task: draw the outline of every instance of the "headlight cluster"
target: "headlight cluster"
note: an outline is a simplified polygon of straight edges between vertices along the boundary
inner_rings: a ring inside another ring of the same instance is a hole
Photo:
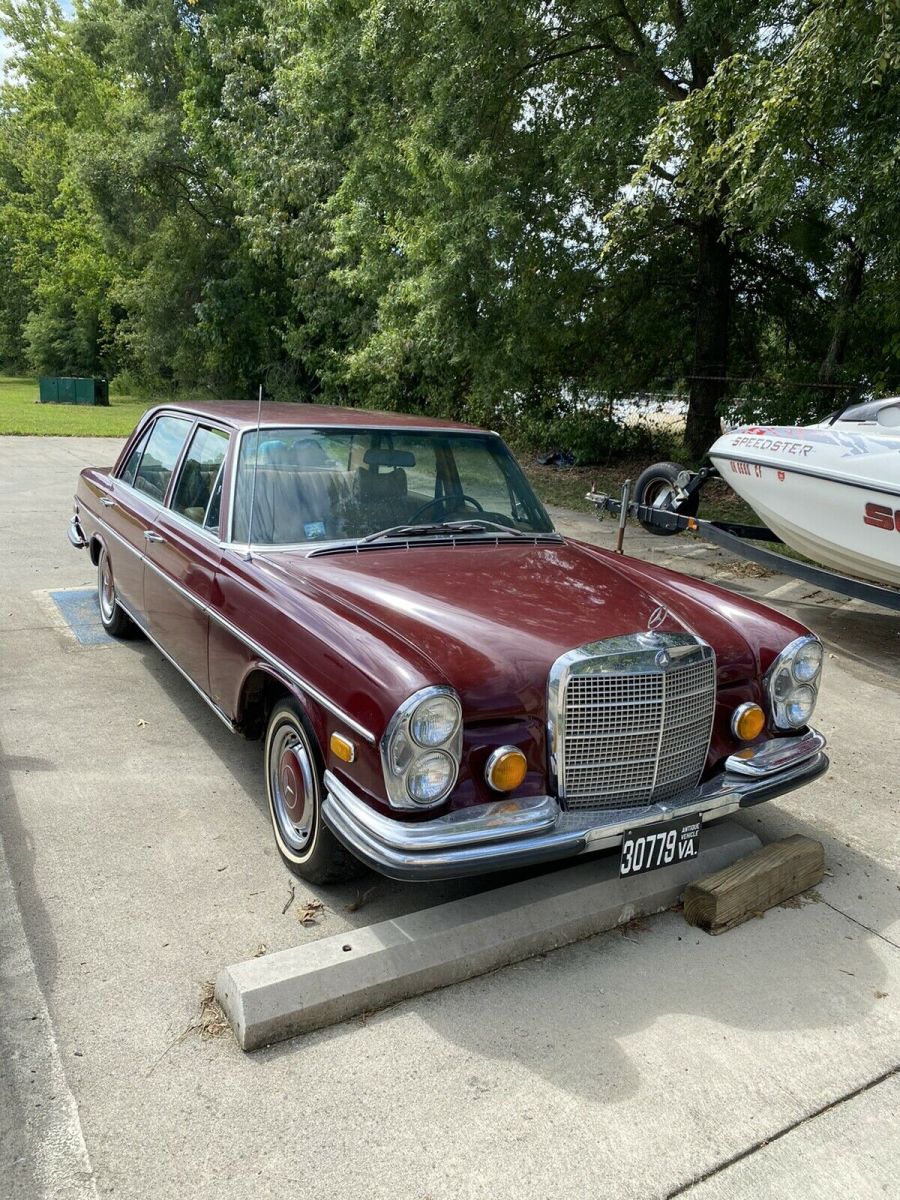
[[[805,635],[790,643],[775,660],[766,675],[766,682],[774,723],[781,729],[796,729],[808,724],[815,708],[824,655],[821,643],[813,635]]]
[[[459,701],[453,689],[435,686],[423,689],[412,696],[395,713],[382,740],[381,751],[388,798],[392,806],[400,808],[428,807],[438,803],[448,795],[456,782],[462,745],[462,721]]]

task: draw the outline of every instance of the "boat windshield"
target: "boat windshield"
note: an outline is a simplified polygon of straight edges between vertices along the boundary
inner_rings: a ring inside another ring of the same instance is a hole
[[[477,537],[479,519],[518,533],[548,533],[553,525],[503,441],[496,435],[460,432],[286,427],[255,430],[242,437],[237,467],[231,540],[241,544],[292,545],[309,542],[356,540],[399,526],[427,526],[426,534],[440,535],[443,522],[473,522],[466,532]]]

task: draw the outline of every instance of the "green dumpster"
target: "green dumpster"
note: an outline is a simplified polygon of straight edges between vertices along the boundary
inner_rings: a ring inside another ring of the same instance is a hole
[[[101,406],[109,406],[108,381],[99,378],[51,377],[39,377],[39,403],[54,403]]]

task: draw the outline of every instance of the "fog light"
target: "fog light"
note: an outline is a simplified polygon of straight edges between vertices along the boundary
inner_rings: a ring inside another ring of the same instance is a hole
[[[519,787],[524,780],[527,770],[525,755],[515,747],[505,746],[495,750],[488,760],[485,771],[486,782],[496,791],[507,792]]]
[[[761,734],[765,726],[766,718],[762,709],[758,704],[748,702],[740,705],[733,714],[731,724],[733,734],[739,741],[752,741]]]

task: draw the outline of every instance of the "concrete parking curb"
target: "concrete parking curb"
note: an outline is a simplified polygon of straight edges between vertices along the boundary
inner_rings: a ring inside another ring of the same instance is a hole
[[[218,977],[215,992],[242,1048],[248,1051],[463,980],[606,930],[638,916],[660,911],[674,903],[690,881],[726,866],[762,845],[756,835],[728,820],[703,831],[703,847],[695,860],[626,879],[618,878],[618,857],[613,855],[379,923],[223,968]]]

